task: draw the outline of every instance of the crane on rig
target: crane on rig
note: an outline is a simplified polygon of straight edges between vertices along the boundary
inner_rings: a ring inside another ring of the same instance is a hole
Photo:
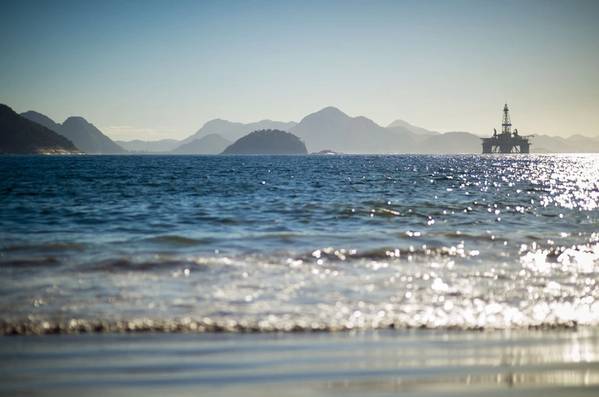
[[[492,138],[482,138],[482,144],[483,154],[490,153],[529,153],[531,144],[529,139],[533,135],[525,136],[520,135],[517,129],[512,130],[512,125],[509,113],[509,108],[506,102],[503,109],[502,129],[499,134],[495,128]]]

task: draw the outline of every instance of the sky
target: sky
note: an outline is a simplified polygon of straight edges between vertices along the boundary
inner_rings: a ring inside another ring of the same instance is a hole
[[[437,131],[466,131],[486,135],[499,126],[504,101],[510,104],[513,125],[522,132],[567,136],[574,134],[599,135],[599,1],[450,1],[314,1],[310,0],[268,1],[133,1],[32,1],[22,0],[3,3],[0,19],[0,101],[20,112],[34,109],[60,122],[72,115],[82,115],[113,139],[140,139],[183,138],[198,130],[208,120],[219,118],[246,123],[263,119],[298,121],[306,115],[327,106],[335,106],[352,116],[363,115],[384,126],[398,118]]]

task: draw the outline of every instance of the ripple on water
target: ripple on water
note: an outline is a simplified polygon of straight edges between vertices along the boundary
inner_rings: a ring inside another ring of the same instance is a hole
[[[599,326],[599,234],[599,156],[532,156],[341,156],[325,160],[314,157],[172,157],[0,158],[0,190],[3,194],[0,216],[0,278],[9,282],[0,283],[0,333],[94,332],[319,331],[418,327],[472,329]]]

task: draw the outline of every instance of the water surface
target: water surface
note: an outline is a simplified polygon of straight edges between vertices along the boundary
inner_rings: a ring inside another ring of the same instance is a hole
[[[269,331],[379,329],[412,327],[474,329],[595,326],[599,325],[599,155],[475,156],[451,156],[0,156],[0,333],[29,333],[142,330],[167,331]]]

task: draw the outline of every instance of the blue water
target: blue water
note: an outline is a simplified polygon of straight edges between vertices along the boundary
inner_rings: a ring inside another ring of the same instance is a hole
[[[400,327],[515,328],[534,326],[599,326],[599,155],[465,156],[413,156],[6,156],[0,158],[0,332],[8,333],[143,330],[172,331],[252,330],[265,331],[360,329]]]

